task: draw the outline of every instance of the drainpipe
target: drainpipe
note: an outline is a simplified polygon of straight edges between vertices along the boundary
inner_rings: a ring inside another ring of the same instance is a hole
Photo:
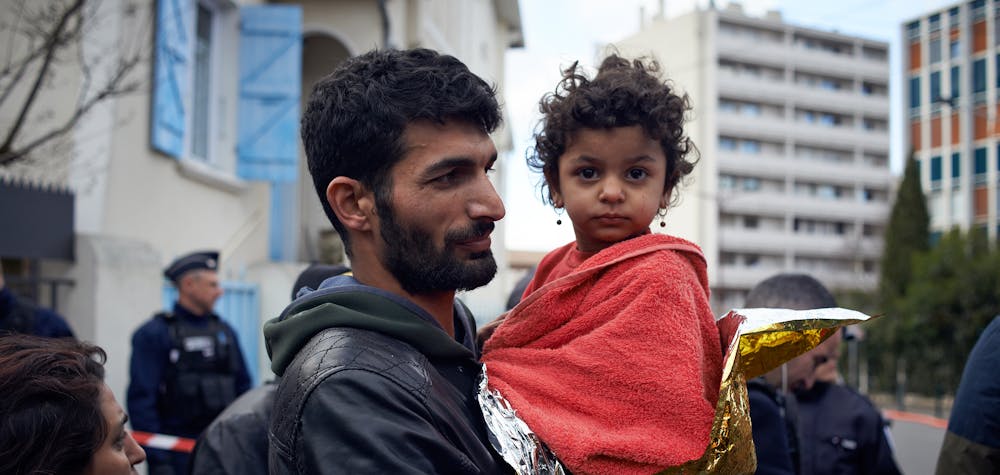
[[[381,18],[382,30],[382,42],[384,50],[393,48],[389,41],[390,37],[390,21],[387,9],[387,0],[377,0],[379,10]]]

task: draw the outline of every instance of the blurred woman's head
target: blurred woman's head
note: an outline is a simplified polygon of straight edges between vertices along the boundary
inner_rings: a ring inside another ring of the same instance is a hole
[[[13,475],[43,473],[74,475],[97,473],[134,473],[132,466],[145,460],[145,453],[124,430],[125,415],[103,380],[106,355],[102,348],[68,339],[54,339],[20,335],[0,335],[0,422],[0,473]]]

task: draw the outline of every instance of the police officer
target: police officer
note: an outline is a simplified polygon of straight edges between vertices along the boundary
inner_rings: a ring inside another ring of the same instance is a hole
[[[233,330],[212,311],[215,302],[222,294],[217,273],[218,252],[194,252],[178,258],[163,273],[178,288],[178,298],[172,311],[157,313],[133,334],[127,402],[133,429],[140,431],[194,438],[232,401],[250,387],[250,381],[241,350]],[[150,475],[180,475],[188,473],[189,454],[152,449],[147,449]]]

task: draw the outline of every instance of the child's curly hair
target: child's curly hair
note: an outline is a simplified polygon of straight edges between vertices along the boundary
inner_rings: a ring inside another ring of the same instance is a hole
[[[563,71],[563,77],[554,92],[545,94],[538,107],[543,116],[535,136],[535,147],[526,160],[530,169],[543,173],[547,183],[542,183],[542,196],[549,204],[553,204],[551,190],[545,187],[559,186],[558,159],[565,151],[570,140],[577,131],[585,128],[602,129],[640,125],[648,136],[660,143],[667,160],[666,190],[673,190],[681,179],[692,171],[698,156],[697,150],[690,138],[684,135],[685,113],[692,109],[687,94],[677,95],[671,83],[660,79],[660,65],[653,59],[637,59],[630,61],[616,54],[612,54],[603,60],[595,77],[588,79],[579,63],[575,62]]]

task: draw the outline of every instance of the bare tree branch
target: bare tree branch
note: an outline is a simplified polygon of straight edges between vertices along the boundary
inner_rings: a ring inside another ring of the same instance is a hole
[[[25,121],[28,113],[33,105],[40,90],[49,68],[61,42],[62,33],[73,16],[77,14],[86,0],[75,0],[62,14],[48,39],[46,53],[38,73],[18,115],[11,127],[4,141],[0,146],[0,156],[5,156],[11,151],[13,143]],[[0,161],[1,165],[9,161]]]
[[[30,164],[33,159],[28,155],[74,129],[86,115],[102,102],[138,91],[144,82],[130,77],[132,73],[144,60],[142,47],[136,44],[128,44],[125,52],[120,49],[110,49],[107,54],[84,54],[84,38],[102,28],[98,13],[103,10],[97,0],[46,0],[47,4],[17,20],[18,28],[26,39],[20,49],[28,52],[13,62],[15,69],[5,68],[0,74],[0,107],[11,97],[23,97],[19,111],[0,148],[0,167],[7,167],[15,163]],[[33,111],[33,107],[46,88],[61,87],[54,82],[62,69],[54,67],[58,64],[76,64],[79,68],[80,78],[76,103],[71,106],[69,117],[54,124],[54,110]],[[19,136],[27,123],[39,123],[41,131],[34,128],[30,139]],[[76,48],[73,60],[65,54],[68,48]],[[28,75],[34,79],[28,86],[21,82]],[[136,34],[144,34],[143,25],[139,25]],[[120,14],[131,15],[134,10],[126,9]],[[110,65],[107,59],[116,57],[118,61]],[[102,78],[99,83],[94,79],[98,77]]]
[[[0,166],[4,166],[23,158],[36,148],[52,139],[70,131],[82,117],[86,115],[94,106],[105,100],[137,91],[141,85],[138,81],[124,82],[132,69],[136,67],[141,60],[138,55],[119,64],[113,76],[108,82],[98,93],[82,102],[76,109],[71,117],[64,121],[62,125],[48,132],[13,151],[0,151]]]

